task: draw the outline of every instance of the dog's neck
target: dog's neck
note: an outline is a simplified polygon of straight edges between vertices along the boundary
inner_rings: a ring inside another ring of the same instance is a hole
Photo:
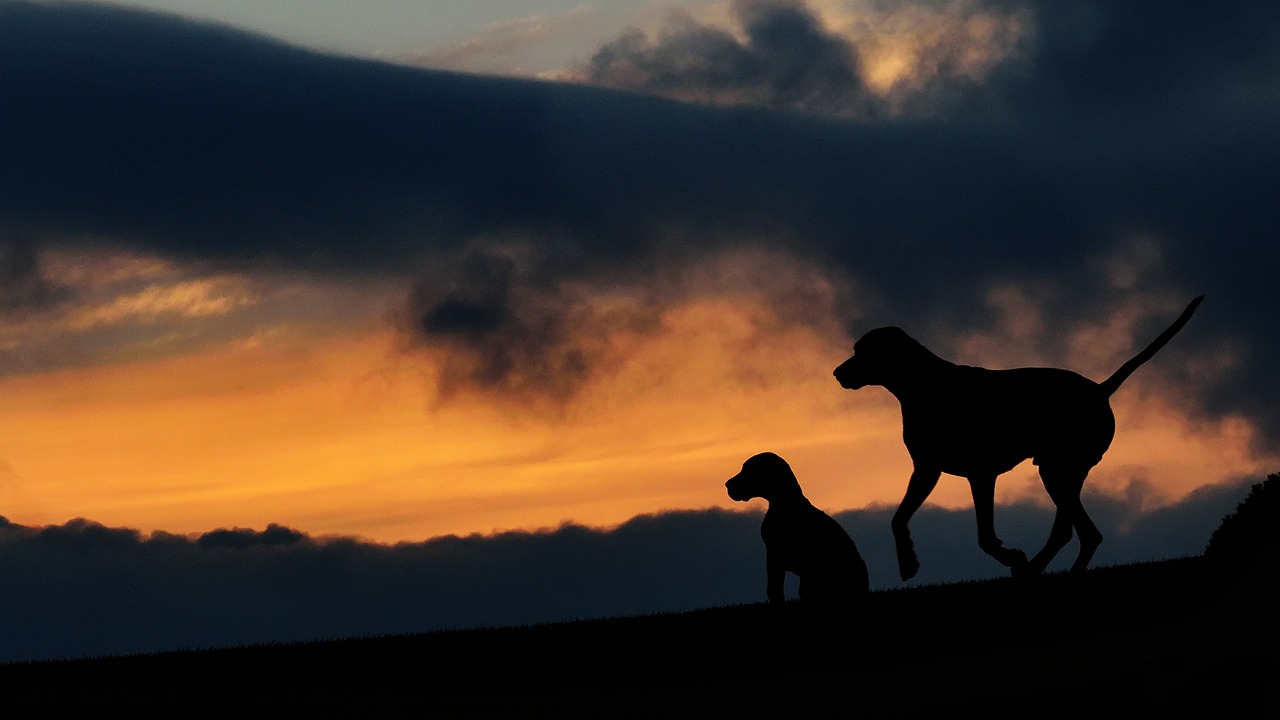
[[[895,372],[879,384],[896,397],[900,403],[909,403],[920,397],[928,396],[935,393],[935,385],[947,382],[946,374],[958,366],[926,350],[909,364],[903,367],[900,372]]]
[[[769,502],[769,510],[777,509],[784,512],[790,509],[805,507],[812,504],[798,487],[793,491],[775,494],[771,497],[764,498]]]

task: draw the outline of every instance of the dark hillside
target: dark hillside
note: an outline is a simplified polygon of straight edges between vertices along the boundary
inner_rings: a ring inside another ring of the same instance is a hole
[[[831,709],[859,717],[914,716],[968,709],[995,715],[1053,716],[1072,707],[1109,712],[1121,708],[1199,709],[1251,716],[1258,702],[1273,707],[1276,672],[1276,568],[1240,575],[1201,557],[1146,564],[1098,568],[1079,578],[1052,575],[1024,581],[998,580],[873,593],[865,623],[851,630],[813,628],[794,615],[775,623],[763,605],[727,607],[688,613],[527,627],[6,666],[0,667],[0,680],[9,703],[37,702],[44,710],[125,708],[177,716],[198,709],[209,712],[304,711],[372,717],[393,715],[526,717],[537,711],[573,716],[758,716],[778,711]]]

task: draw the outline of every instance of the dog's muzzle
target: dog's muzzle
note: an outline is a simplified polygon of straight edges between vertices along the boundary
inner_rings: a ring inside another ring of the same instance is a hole
[[[725,482],[727,492],[730,498],[735,501],[743,502],[752,499],[742,492],[741,483],[736,481],[740,479],[736,476]]]

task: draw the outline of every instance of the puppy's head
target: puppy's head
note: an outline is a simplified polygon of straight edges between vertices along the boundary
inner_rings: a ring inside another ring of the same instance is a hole
[[[759,497],[771,501],[802,495],[798,482],[789,465],[779,456],[770,452],[753,455],[744,462],[741,471],[726,482],[727,494],[734,500],[743,502]]]
[[[905,367],[911,365],[921,356],[930,353],[920,344],[898,327],[883,327],[866,332],[854,345],[854,354],[834,370],[833,374],[842,387],[849,389],[859,389],[868,385],[882,385],[893,380]]]

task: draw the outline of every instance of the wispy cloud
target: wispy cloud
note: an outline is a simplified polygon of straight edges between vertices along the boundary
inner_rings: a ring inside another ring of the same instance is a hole
[[[547,57],[548,50],[577,34],[591,31],[601,15],[597,6],[582,4],[561,12],[529,15],[493,24],[455,44],[430,50],[388,58],[395,61],[439,69],[527,76],[552,72],[546,63],[557,61]]]
[[[223,277],[193,280],[170,285],[153,285],[135,293],[118,297],[103,306],[84,309],[69,320],[72,328],[82,329],[101,324],[114,324],[131,318],[146,322],[164,315],[175,315],[188,318],[195,318],[226,314],[236,309],[253,305],[254,298],[242,281],[234,278]]]

